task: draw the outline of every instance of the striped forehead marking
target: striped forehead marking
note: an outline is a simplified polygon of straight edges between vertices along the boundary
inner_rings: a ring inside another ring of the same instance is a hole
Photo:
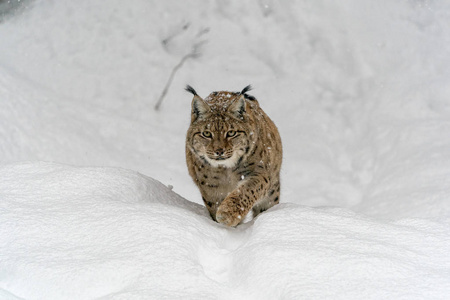
[[[210,106],[213,111],[226,111],[229,105],[238,98],[239,98],[240,94],[238,93],[223,91],[219,92],[214,92],[212,93],[203,100]]]

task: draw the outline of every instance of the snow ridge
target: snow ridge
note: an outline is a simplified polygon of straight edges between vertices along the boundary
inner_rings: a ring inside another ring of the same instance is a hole
[[[405,220],[389,223],[373,220],[345,209],[333,208],[309,208],[294,204],[280,204],[251,221],[236,228],[227,228],[212,221],[203,207],[185,200],[157,181],[132,171],[112,168],[84,168],[48,163],[22,163],[0,167],[3,179],[0,183],[0,216],[2,223],[0,230],[0,287],[7,293],[26,299],[42,297],[60,299],[94,298],[123,299],[168,297],[174,299],[196,298],[215,299],[288,299],[310,295],[322,298],[347,298],[361,297],[375,299],[391,296],[412,299],[426,298],[440,299],[450,292],[448,277],[450,260],[446,254],[450,246],[448,227],[425,220]]]

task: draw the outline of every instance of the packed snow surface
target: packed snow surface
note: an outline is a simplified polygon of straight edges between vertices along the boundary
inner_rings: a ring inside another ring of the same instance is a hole
[[[121,1],[19,1],[0,1],[0,299],[448,299],[450,288],[450,57],[450,4],[443,1],[241,1]],[[250,83],[256,88],[251,93],[279,127],[284,149],[281,204],[234,229],[212,222],[187,171],[184,159],[184,138],[189,125],[191,96],[182,89],[188,82],[205,98],[212,90],[240,90]],[[159,111],[153,109],[172,73],[174,75]]]

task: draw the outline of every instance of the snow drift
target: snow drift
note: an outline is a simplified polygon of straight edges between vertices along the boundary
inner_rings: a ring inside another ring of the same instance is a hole
[[[157,181],[132,171],[103,168],[78,168],[45,163],[26,163],[2,167],[0,188],[1,204],[0,252],[2,256],[0,274],[2,288],[12,295],[26,299],[162,299],[297,299],[312,296],[319,298],[354,298],[377,299],[389,297],[406,299],[423,298],[438,299],[450,292],[448,277],[450,259],[448,255],[450,230],[446,226],[423,220],[405,220],[389,223],[375,221],[343,209],[333,208],[309,208],[294,204],[282,204],[248,223],[233,229],[226,228],[213,222],[201,206],[185,200]]]
[[[445,299],[450,293],[449,233],[450,223],[450,89],[450,4],[442,2],[412,1],[312,1],[280,2],[267,0],[251,1],[178,1],[110,0],[107,4],[91,1],[25,1],[0,2],[0,299],[285,299],[348,298]],[[251,82],[257,99],[279,128],[284,148],[281,204],[238,228],[225,228],[211,221],[203,207],[199,193],[188,176],[184,160],[184,138],[188,126],[191,97],[182,90],[188,82],[203,96],[214,90],[239,90]],[[174,67],[197,46],[200,56],[186,60],[176,74],[159,112],[152,110]]]

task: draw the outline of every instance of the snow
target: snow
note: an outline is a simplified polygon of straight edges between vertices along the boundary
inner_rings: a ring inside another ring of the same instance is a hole
[[[34,1],[0,2],[0,254],[0,299],[387,299],[446,299],[450,293],[450,106],[449,98],[450,58],[450,5],[441,1],[298,1],[294,2],[258,1],[107,1]],[[251,83],[255,90],[250,92],[279,127],[284,150],[281,203],[236,228],[226,228],[212,221],[201,203],[201,197],[189,177],[184,159],[184,140],[189,121],[192,96],[182,89],[190,83],[203,98],[214,90],[239,90]],[[159,111],[153,109],[173,70],[185,56],[196,51],[202,55],[188,58],[176,73]]]
[[[2,219],[0,252],[3,256],[1,272],[2,288],[12,294],[25,299],[87,299],[91,298],[114,299],[152,298],[185,299],[294,299],[300,296],[313,296],[319,298],[336,298],[339,294],[344,298],[378,298],[388,295],[393,298],[410,298],[423,297],[434,299],[444,296],[450,289],[449,273],[450,261],[448,255],[450,228],[428,220],[406,219],[394,222],[380,222],[340,208],[311,208],[291,203],[282,204],[252,221],[232,230],[212,222],[203,206],[186,200],[155,180],[133,171],[114,168],[83,168],[47,163],[37,162],[8,165],[1,168]]]

